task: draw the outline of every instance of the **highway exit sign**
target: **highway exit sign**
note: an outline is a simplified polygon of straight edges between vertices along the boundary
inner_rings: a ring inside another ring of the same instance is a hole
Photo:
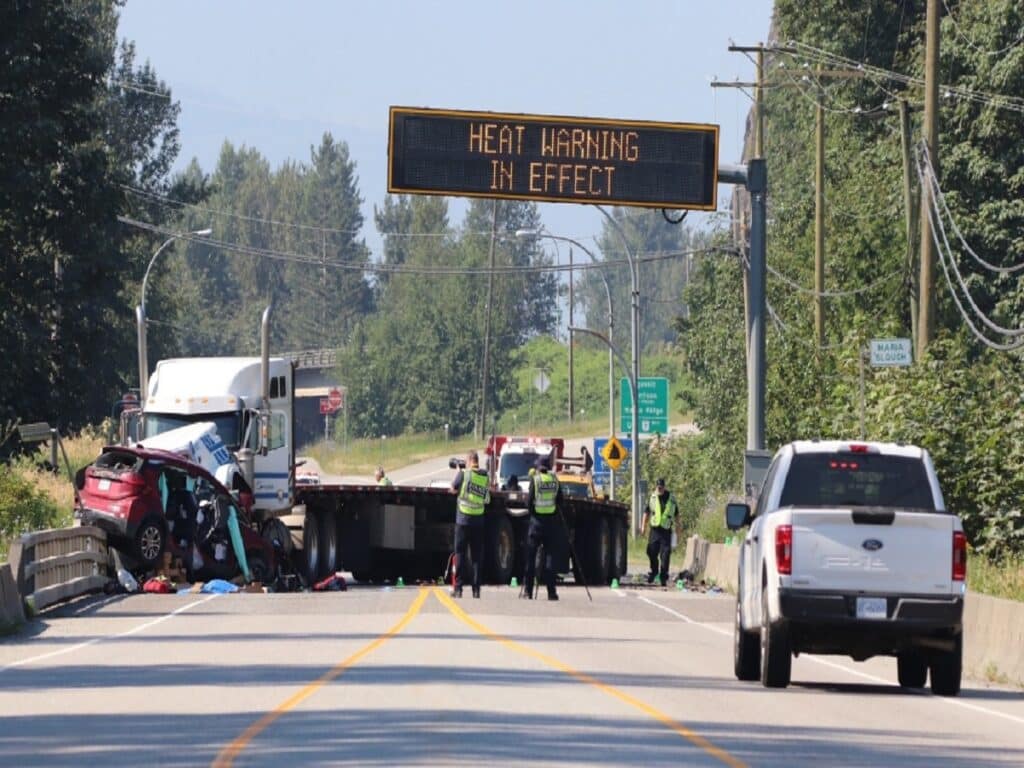
[[[638,434],[644,436],[656,434],[667,434],[669,430],[669,383],[667,378],[659,377],[641,377],[637,383],[639,404],[638,413]],[[621,429],[628,434],[632,429],[633,410],[630,384],[628,378],[621,378],[620,383]]]

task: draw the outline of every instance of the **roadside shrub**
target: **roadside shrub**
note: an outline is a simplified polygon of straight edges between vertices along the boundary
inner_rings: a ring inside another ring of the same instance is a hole
[[[61,514],[56,504],[19,473],[7,465],[1,465],[0,470],[0,557],[6,558],[9,540],[13,537],[25,532],[43,529],[58,525],[61,518]]]

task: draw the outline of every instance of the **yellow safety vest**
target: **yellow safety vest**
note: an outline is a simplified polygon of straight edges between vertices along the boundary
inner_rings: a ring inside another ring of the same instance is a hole
[[[534,489],[534,511],[540,515],[549,515],[556,512],[556,501],[559,485],[557,478],[554,474],[544,471],[539,471],[533,475]]]
[[[651,527],[664,528],[668,529],[672,527],[673,520],[677,511],[677,506],[671,494],[669,494],[667,502],[663,510],[661,503],[660,498],[656,492],[651,498],[649,505],[652,512],[651,519]]]
[[[484,515],[485,506],[489,500],[489,490],[487,474],[475,469],[465,469],[463,479],[458,499],[458,510],[464,514],[474,516]]]

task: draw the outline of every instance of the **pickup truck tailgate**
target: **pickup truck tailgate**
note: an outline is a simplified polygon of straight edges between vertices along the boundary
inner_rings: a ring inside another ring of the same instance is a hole
[[[882,594],[949,594],[952,590],[952,557],[954,516],[946,513],[859,509],[830,509],[812,510],[794,508],[792,512],[792,586],[797,589],[852,591]]]

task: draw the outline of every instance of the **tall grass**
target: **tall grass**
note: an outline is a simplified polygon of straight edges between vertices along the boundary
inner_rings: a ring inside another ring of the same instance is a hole
[[[1024,602],[1024,556],[1010,557],[999,563],[995,563],[980,555],[974,555],[968,558],[968,587],[971,591]]]
[[[323,471],[331,474],[358,475],[371,475],[375,467],[381,464],[387,470],[438,457],[463,455],[472,448],[481,449],[485,442],[468,435],[446,440],[443,430],[432,433],[353,439],[344,445],[329,441],[319,441],[300,449],[299,454],[316,459]],[[533,429],[514,431],[516,426],[510,420],[498,422],[497,434],[530,434],[571,438],[605,434],[608,422],[600,417],[571,423],[566,420],[534,425]]]

